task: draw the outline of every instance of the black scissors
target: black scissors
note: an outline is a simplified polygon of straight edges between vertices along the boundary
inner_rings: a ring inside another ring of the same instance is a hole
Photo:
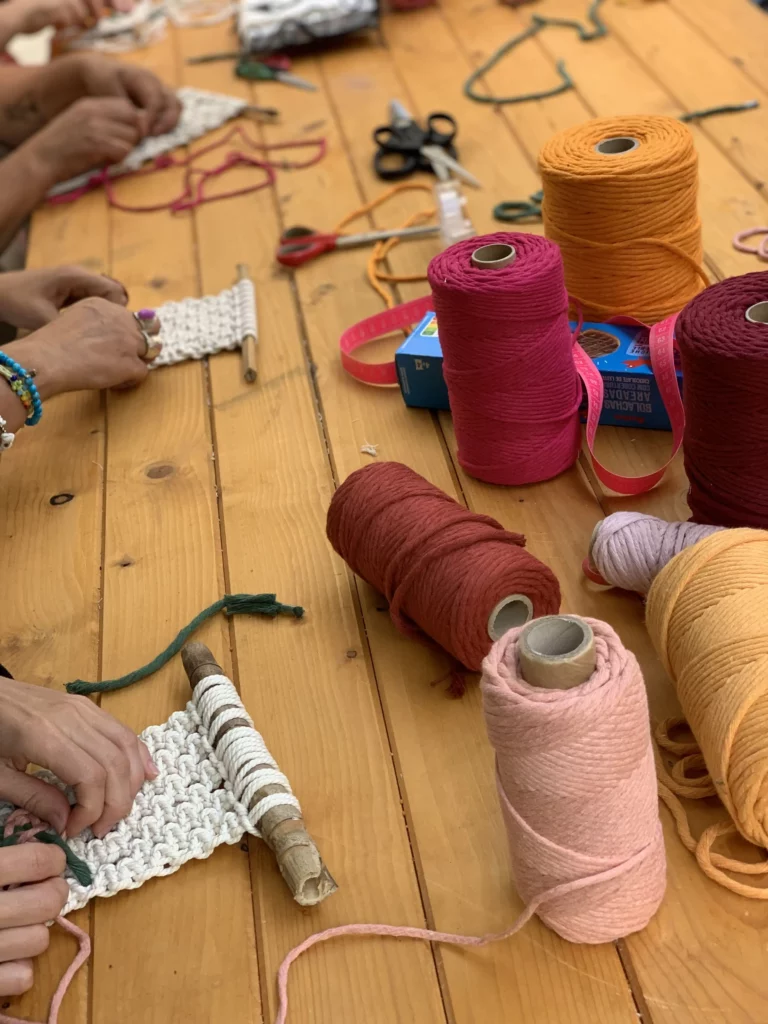
[[[377,147],[373,162],[375,173],[384,180],[396,180],[406,177],[418,170],[432,171],[440,177],[447,177],[450,170],[474,184],[476,180],[456,162],[457,152],[453,143],[459,126],[454,118],[446,113],[433,113],[428,116],[425,129],[420,126],[411,115],[396,99],[390,102],[391,123],[376,128],[372,135]],[[437,165],[442,165],[442,175]]]

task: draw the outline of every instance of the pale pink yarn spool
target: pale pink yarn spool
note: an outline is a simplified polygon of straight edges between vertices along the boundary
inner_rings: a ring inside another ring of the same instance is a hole
[[[413,927],[378,924],[345,924],[311,935],[285,955],[277,976],[279,1003],[275,1024],[286,1024],[288,1012],[288,973],[293,962],[313,946],[336,939],[373,936],[421,940],[477,948],[513,936],[534,914],[570,942],[603,944],[644,928],[657,909],[665,891],[666,863],[657,797],[656,779],[644,683],[636,660],[606,623],[584,618],[594,631],[595,669],[587,681],[567,690],[536,688],[519,675],[517,644],[523,628],[511,630],[495,643],[483,664],[482,692],[488,734],[497,755],[497,779],[517,887],[526,906],[503,933],[469,936]]]
[[[484,662],[482,684],[483,703],[489,737],[497,755],[497,783],[509,841],[514,876],[519,895],[528,905],[548,890],[559,889],[559,895],[544,900],[536,911],[541,920],[570,942],[599,943],[614,940],[644,928],[659,906],[665,890],[666,861],[658,805],[656,776],[645,687],[638,663],[608,624],[586,618],[594,633],[596,669],[587,681],[569,690],[538,688],[527,683],[520,674],[516,645],[522,629],[511,630],[496,643]]]
[[[681,551],[723,528],[686,522],[667,522],[654,516],[622,511],[608,516],[596,525],[590,546],[589,561],[606,584],[646,595],[655,578],[668,562]]]

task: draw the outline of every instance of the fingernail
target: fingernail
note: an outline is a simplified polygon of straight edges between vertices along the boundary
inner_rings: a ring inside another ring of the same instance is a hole
[[[140,319],[145,320],[151,320],[155,318],[155,310],[147,308],[145,308],[138,311],[138,315]]]
[[[146,775],[151,779],[157,778],[159,774],[159,770],[152,760],[150,760],[147,765],[147,770]]]

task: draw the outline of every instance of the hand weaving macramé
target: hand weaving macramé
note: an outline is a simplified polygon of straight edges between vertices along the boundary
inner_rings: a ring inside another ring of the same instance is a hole
[[[168,133],[143,139],[122,162],[111,167],[110,176],[115,176],[136,171],[143,165],[179,147],[187,145],[242,113],[248,105],[246,100],[231,96],[187,87],[183,87],[176,92],[182,106],[180,118],[174,129]],[[94,174],[99,172],[95,170],[58,184],[49,191],[49,197],[63,194],[77,190]]]
[[[245,336],[257,334],[255,294],[252,282],[246,278],[215,296],[209,296],[166,303],[155,311],[161,326],[159,339],[163,344],[163,350],[149,368],[156,368],[181,362],[188,359],[198,359],[223,351],[231,351],[240,347]]]
[[[87,865],[93,877],[90,886],[81,885],[68,869],[65,876],[71,892],[58,923],[78,937],[82,949],[61,982],[51,1006],[48,1024],[56,1024],[59,1006],[70,980],[90,951],[89,937],[64,919],[65,915],[86,905],[93,896],[112,896],[123,890],[137,888],[149,879],[171,874],[191,859],[206,859],[221,843],[238,844],[246,833],[263,839],[272,850],[295,900],[304,907],[320,903],[337,888],[304,824],[300,805],[245,709],[236,689],[204,645],[190,642],[181,653],[194,692],[184,711],[175,712],[165,723],[145,729],[141,735],[159,772],[156,779],[144,783],[129,815],[101,840],[88,830],[68,840],[71,851]],[[4,825],[13,808],[5,803],[0,811],[0,824]],[[40,776],[67,791],[67,787],[49,773],[41,771]],[[15,1020],[0,1013],[0,1022]]]

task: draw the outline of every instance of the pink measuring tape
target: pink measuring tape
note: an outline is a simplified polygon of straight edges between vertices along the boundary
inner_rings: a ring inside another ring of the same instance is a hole
[[[574,359],[587,395],[587,417],[585,436],[595,474],[605,486],[620,494],[635,495],[648,491],[660,481],[682,444],[684,425],[684,411],[677,380],[674,356],[674,326],[677,318],[675,314],[649,328],[649,347],[652,369],[670,420],[673,442],[671,455],[662,467],[646,475],[630,477],[614,473],[601,464],[594,453],[594,441],[603,404],[604,390],[602,378],[596,366],[577,341],[580,327],[574,332]],[[374,340],[416,324],[435,307],[430,295],[381,312],[350,327],[340,336],[341,364],[354,377],[363,383],[381,386],[398,384],[397,371],[394,361],[372,364],[362,362],[353,355],[356,350]],[[612,322],[649,327],[640,321],[629,317],[615,317]]]

